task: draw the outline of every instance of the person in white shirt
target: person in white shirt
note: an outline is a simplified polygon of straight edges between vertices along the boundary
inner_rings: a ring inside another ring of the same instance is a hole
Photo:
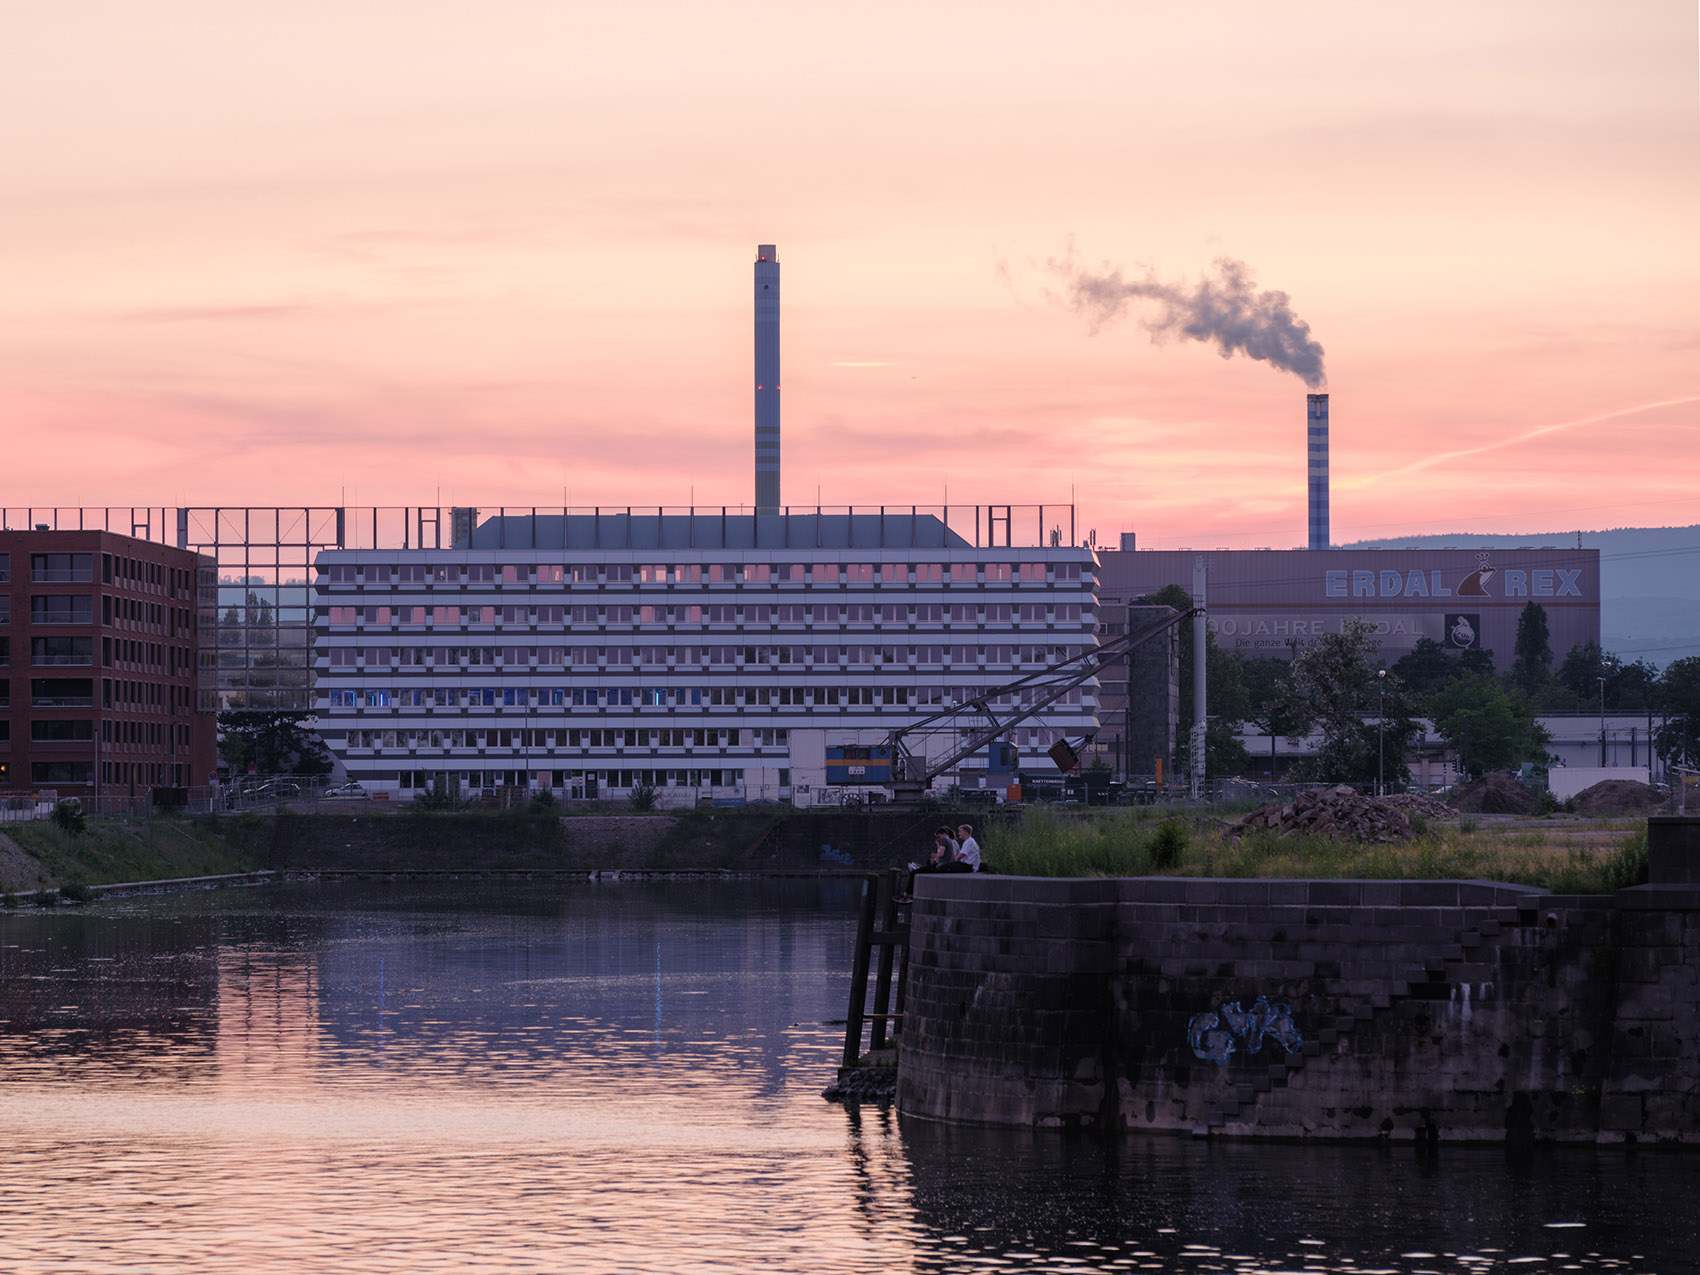
[[[977,872],[981,871],[981,855],[980,848],[973,835],[972,825],[964,823],[958,827],[959,843],[957,854],[958,862],[966,864],[971,871]]]

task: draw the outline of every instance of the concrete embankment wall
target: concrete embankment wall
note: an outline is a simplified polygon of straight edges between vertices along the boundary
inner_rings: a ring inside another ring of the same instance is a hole
[[[429,813],[350,802],[312,812],[287,810],[198,817],[92,821],[86,835],[63,834],[48,823],[7,825],[11,835],[0,833],[0,889],[29,890],[76,881],[95,885],[260,870],[345,871],[614,870],[837,871],[891,866],[929,853],[933,825],[964,821],[958,812],[758,807],[640,814],[627,812],[477,811]]]
[[[558,815],[522,811],[442,813],[356,811],[238,818],[226,821],[225,835],[261,867],[287,869],[397,870],[498,868],[771,870],[796,871],[886,867],[926,855],[931,846],[931,829],[939,823],[962,821],[957,813],[874,810],[792,810],[770,806],[731,810],[696,810],[679,813]]]
[[[1040,879],[945,875],[918,880],[897,1099],[905,1115],[1009,1125],[1077,1125],[1249,1136],[1469,1140],[1700,1141],[1700,885],[1650,885],[1603,896],[1557,896],[1522,887],[1480,882]]]

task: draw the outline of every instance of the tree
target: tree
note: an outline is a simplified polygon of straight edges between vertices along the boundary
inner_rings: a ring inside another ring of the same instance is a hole
[[[1443,688],[1459,674],[1459,664],[1440,641],[1426,637],[1420,637],[1411,651],[1393,663],[1390,672],[1397,676],[1412,695],[1423,701]]]
[[[1511,676],[1513,683],[1526,695],[1532,697],[1538,694],[1549,678],[1553,659],[1550,641],[1550,630],[1545,608],[1540,604],[1530,600],[1519,615],[1514,647],[1514,658]]]
[[[1439,641],[1425,637],[1418,639],[1414,649],[1391,665],[1390,672],[1398,677],[1419,704],[1426,704],[1429,699],[1459,677],[1470,674],[1494,675],[1492,652],[1476,648],[1455,652],[1449,650]]]
[[[1471,775],[1512,768],[1525,761],[1545,761],[1550,737],[1535,720],[1534,709],[1526,697],[1489,674],[1476,673],[1456,678],[1432,698],[1429,711],[1438,733],[1459,753]]]
[[[1614,653],[1603,651],[1597,643],[1590,641],[1575,645],[1566,655],[1541,701],[1543,706],[1561,709],[1590,709],[1600,705],[1600,679],[1605,679],[1604,696],[1606,708],[1615,711],[1643,711],[1657,704],[1659,677],[1656,669],[1643,659],[1626,664]]]
[[[1294,779],[1370,783],[1383,773],[1389,782],[1401,783],[1409,779],[1403,756],[1418,733],[1413,702],[1396,675],[1379,678],[1369,623],[1357,619],[1346,621],[1340,633],[1324,635],[1294,657],[1285,704],[1295,737],[1320,730],[1323,742],[1318,754],[1299,763],[1292,771]]]
[[[1667,719],[1655,734],[1655,744],[1661,757],[1669,764],[1700,766],[1700,657],[1692,656],[1674,661],[1665,669],[1659,684],[1659,704]]]
[[[1300,724],[1289,716],[1290,664],[1288,660],[1270,656],[1256,656],[1241,659],[1242,680],[1246,690],[1249,706],[1246,720],[1254,724],[1270,738],[1270,775],[1274,779],[1276,738],[1295,734]]]
[[[1240,725],[1248,718],[1250,705],[1243,681],[1239,656],[1216,645],[1214,634],[1206,633],[1206,694],[1205,775],[1217,777],[1242,773],[1250,764],[1250,757],[1236,736]],[[1183,621],[1177,636],[1179,647],[1179,698],[1175,764],[1177,772],[1190,770],[1193,711],[1193,646],[1190,621]],[[1150,602],[1184,612],[1193,608],[1192,595],[1179,585],[1168,585],[1151,596]]]
[[[324,775],[332,770],[332,760],[322,740],[306,723],[309,714],[300,711],[226,710],[218,715],[220,757],[234,773],[253,771],[264,774]]]

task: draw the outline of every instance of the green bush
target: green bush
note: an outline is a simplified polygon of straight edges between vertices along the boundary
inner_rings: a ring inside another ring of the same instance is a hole
[[[86,829],[86,816],[79,802],[71,800],[61,800],[55,806],[51,815],[53,823],[64,832],[74,835],[81,835]]]
[[[631,808],[636,811],[645,812],[654,809],[656,802],[656,790],[652,785],[644,784],[638,784],[632,788],[628,799]]]
[[[1153,832],[1148,845],[1148,852],[1152,866],[1161,871],[1170,870],[1178,864],[1188,845],[1190,839],[1186,826],[1177,818],[1172,817],[1163,820]]]
[[[35,906],[45,908],[58,905],[60,895],[58,889],[43,889],[32,893],[31,900]]]
[[[86,903],[94,901],[96,897],[95,891],[85,882],[80,880],[67,883],[60,888],[59,893],[63,899],[77,903]]]
[[[458,788],[454,789],[450,788],[439,778],[429,790],[416,794],[414,801],[415,808],[424,811],[458,811],[466,808],[467,803],[460,795]]]

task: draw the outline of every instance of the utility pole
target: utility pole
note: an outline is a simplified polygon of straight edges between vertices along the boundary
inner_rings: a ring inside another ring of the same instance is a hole
[[[1193,593],[1196,610],[1193,634],[1194,660],[1194,717],[1191,742],[1191,795],[1194,801],[1202,799],[1205,791],[1206,739],[1206,665],[1207,661],[1206,574],[1205,558],[1201,553],[1195,560]]]
[[[1382,668],[1377,671],[1378,687],[1378,775],[1376,795],[1380,797],[1384,795],[1385,752],[1384,737],[1384,701],[1386,669]]]
[[[1596,679],[1599,685],[1600,721],[1600,766],[1604,769],[1607,765],[1607,742],[1605,704],[1605,688],[1606,680],[1603,676]]]

